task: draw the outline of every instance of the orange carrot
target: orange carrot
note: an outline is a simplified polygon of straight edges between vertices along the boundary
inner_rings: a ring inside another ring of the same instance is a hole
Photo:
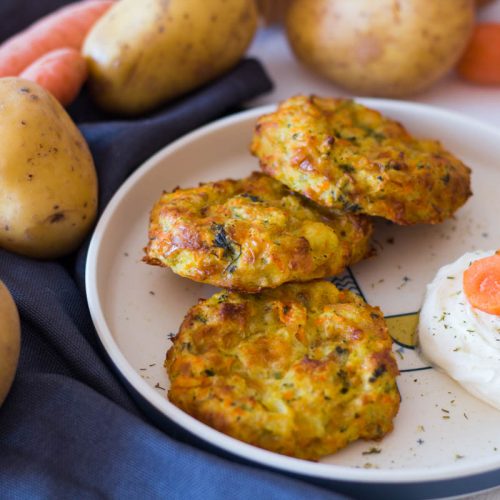
[[[116,2],[112,0],[86,0],[73,3],[61,8],[42,18],[23,31],[13,36],[0,45],[0,77],[7,76],[18,76],[23,70],[37,59],[48,52],[59,48],[68,47],[80,50],[86,35],[95,22]]]
[[[500,315],[500,250],[496,254],[474,261],[465,271],[463,275],[463,286],[465,294],[472,306],[489,314]]]
[[[79,92],[87,77],[87,65],[85,60],[80,51],[72,48],[65,48],[61,49],[57,49],[46,54],[25,69],[20,75],[23,78],[36,82],[54,95],[60,102],[64,106],[68,105],[75,99]]]
[[[500,85],[500,23],[478,23],[475,28],[467,47],[458,64],[457,69],[459,75],[464,79],[470,82],[485,85]]]

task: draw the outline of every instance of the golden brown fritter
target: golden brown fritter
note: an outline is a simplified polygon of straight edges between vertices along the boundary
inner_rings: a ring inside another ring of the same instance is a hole
[[[340,291],[329,281],[317,281],[303,284],[289,284],[253,295],[222,291],[190,308],[167,356],[165,363],[171,384],[168,394],[170,401],[194,417],[222,432],[253,445],[283,454],[313,460],[331,454],[357,439],[380,439],[393,428],[393,420],[399,408],[400,398],[396,383],[398,369],[390,347],[392,343],[381,310],[368,305],[358,296],[348,291]]]
[[[300,96],[283,101],[275,112],[260,117],[257,122],[251,148],[252,153],[258,157],[263,170],[296,191],[324,206],[352,212],[384,217],[398,224],[437,223],[451,216],[470,197],[470,169],[434,140],[420,140],[412,137],[401,124],[351,100]]]
[[[275,287],[287,281],[303,281],[337,274],[347,266],[362,259],[368,252],[372,226],[366,217],[349,214],[340,214],[317,206],[270,177],[261,173],[253,173],[249,178],[208,183],[192,189],[178,189],[171,193],[165,193],[155,205],[151,212],[148,243],[144,260],[150,264],[170,267],[177,274],[201,282],[242,291],[256,292],[266,287]]]

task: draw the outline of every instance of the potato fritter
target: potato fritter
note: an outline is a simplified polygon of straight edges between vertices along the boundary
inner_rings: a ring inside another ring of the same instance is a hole
[[[171,402],[195,418],[224,433],[253,445],[286,455],[312,460],[331,454],[357,439],[380,439],[393,428],[393,420],[399,409],[400,398],[396,383],[398,368],[391,350],[392,343],[381,310],[365,303],[360,297],[349,291],[340,291],[329,281],[317,281],[303,284],[289,284],[253,295],[222,291],[192,307],[186,316],[167,354],[165,364],[171,383],[168,395]]]
[[[263,170],[296,191],[324,206],[386,218],[398,224],[437,223],[451,216],[470,197],[470,169],[434,140],[414,139],[401,124],[351,100],[298,95],[283,102],[275,112],[259,117],[251,146],[252,153],[259,158]]]
[[[370,250],[371,223],[366,217],[350,214],[342,214],[317,206],[270,177],[261,173],[255,173],[241,180],[227,180],[204,184],[196,188],[175,190],[162,196],[152,209],[150,220],[149,239],[144,260],[150,264],[170,267],[177,274],[200,282],[247,292],[256,292],[266,287],[272,288],[289,281],[303,281],[337,274],[347,266],[362,259]]]

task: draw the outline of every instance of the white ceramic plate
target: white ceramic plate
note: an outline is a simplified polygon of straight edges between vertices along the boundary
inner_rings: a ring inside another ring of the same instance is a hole
[[[165,354],[170,345],[169,334],[177,331],[185,313],[200,297],[209,297],[216,289],[180,278],[167,269],[149,266],[141,261],[146,243],[149,209],[165,189],[196,186],[199,182],[242,177],[258,169],[258,162],[247,150],[257,116],[275,108],[271,106],[237,114],[204,127],[171,144],[151,158],[127,180],[108,205],[97,226],[89,249],[86,278],[89,306],[100,340],[116,367],[130,385],[159,412],[199,437],[228,452],[265,465],[315,478],[363,483],[397,484],[449,480],[500,469],[500,412],[471,397],[446,376],[427,366],[413,349],[394,344],[402,373],[398,382],[402,397],[401,409],[395,421],[395,430],[380,442],[356,442],[346,449],[317,463],[286,457],[248,445],[216,431],[194,419],[170,403],[165,396],[169,383],[163,368]],[[452,220],[436,226],[399,227],[383,223],[377,225],[375,237],[379,255],[355,266],[344,284],[359,287],[369,303],[380,306],[388,317],[417,312],[427,284],[440,266],[471,250],[500,248],[498,217],[500,211],[500,132],[459,115],[425,106],[397,101],[360,99],[365,104],[401,121],[417,136],[437,138],[473,169],[473,196]]]

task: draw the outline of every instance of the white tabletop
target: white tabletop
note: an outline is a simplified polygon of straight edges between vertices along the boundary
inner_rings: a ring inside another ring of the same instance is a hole
[[[272,92],[266,94],[252,101],[250,105],[255,106],[274,103],[300,93],[309,94],[313,93],[323,96],[343,96],[356,97],[303,67],[295,58],[289,47],[282,27],[278,26],[264,27],[259,30],[249,51],[249,55],[254,56],[264,65],[275,86]],[[452,72],[424,93],[406,98],[412,101],[431,105],[459,112],[494,126],[500,128],[500,87],[485,87],[466,83]],[[495,0],[478,12],[478,21],[500,21],[500,0]],[[469,500],[500,500],[500,487],[484,493],[460,497]]]

